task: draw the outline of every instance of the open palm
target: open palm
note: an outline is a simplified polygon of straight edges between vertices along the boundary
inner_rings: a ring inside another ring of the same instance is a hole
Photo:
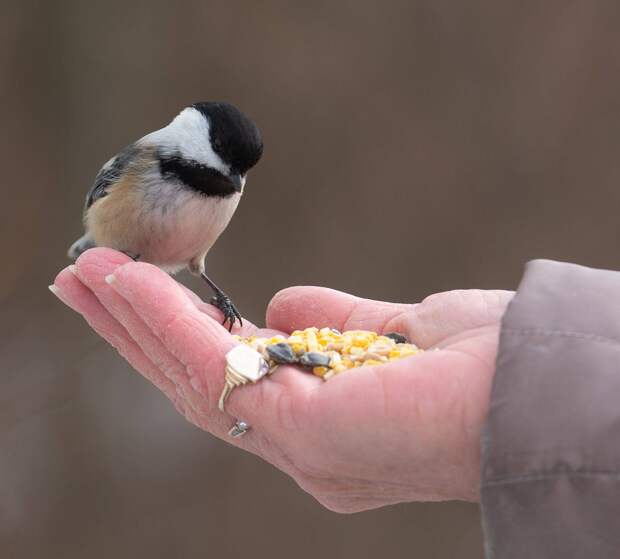
[[[325,382],[294,367],[282,366],[271,376],[254,385],[235,390],[228,401],[225,415],[218,410],[217,403],[224,381],[225,354],[238,342],[219,324],[220,313],[156,267],[131,261],[127,256],[108,249],[92,249],[56,277],[54,289],[60,299],[79,313],[140,372],[161,389],[190,422],[213,434],[258,455],[292,476],[298,484],[329,508],[347,513],[403,501],[455,499],[477,500],[479,488],[479,438],[488,404],[498,342],[499,322],[513,293],[502,291],[453,291],[434,295],[417,304],[397,304],[366,300],[325,288],[297,287],[278,292],[267,309],[266,330],[247,323],[236,334],[273,335],[311,326],[400,332],[428,352],[381,366],[367,366],[337,376]],[[243,437],[232,439],[226,436],[236,417],[245,420],[253,428]]]

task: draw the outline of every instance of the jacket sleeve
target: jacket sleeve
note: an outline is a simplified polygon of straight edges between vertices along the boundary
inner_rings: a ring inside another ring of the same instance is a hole
[[[529,262],[520,286],[503,319],[498,356],[489,412],[482,438],[481,508],[487,559],[528,558],[620,558],[620,273],[545,260]]]

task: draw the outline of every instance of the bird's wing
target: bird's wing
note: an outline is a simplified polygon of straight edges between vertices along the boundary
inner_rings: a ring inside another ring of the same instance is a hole
[[[107,195],[109,186],[113,184],[118,180],[138,151],[136,144],[131,144],[124,149],[105,163],[98,173],[90,190],[87,195],[85,209],[87,210],[97,200]]]

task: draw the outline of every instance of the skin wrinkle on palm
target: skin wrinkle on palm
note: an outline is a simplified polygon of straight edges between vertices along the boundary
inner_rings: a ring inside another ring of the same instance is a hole
[[[330,509],[343,512],[358,511],[403,501],[459,499],[477,500],[479,489],[479,466],[478,437],[487,408],[501,315],[512,294],[508,292],[456,291],[433,295],[418,304],[373,302],[325,288],[311,287],[290,288],[276,294],[267,309],[267,331],[245,323],[239,334],[273,335],[318,324],[344,329],[352,325],[380,331],[396,327],[422,347],[441,346],[443,351],[430,351],[415,357],[334,377],[327,382],[289,366],[282,366],[268,379],[234,391],[227,405],[228,414],[219,413],[217,402],[224,378],[225,352],[237,343],[219,323],[217,312],[162,271],[148,264],[132,262],[125,256],[108,249],[92,249],[77,260],[75,271],[63,270],[55,281],[61,299],[85,317],[95,330],[114,345],[129,362],[166,394],[189,421],[234,445],[255,453],[293,477],[298,484]],[[236,416],[252,425],[251,434],[235,439],[226,436]]]

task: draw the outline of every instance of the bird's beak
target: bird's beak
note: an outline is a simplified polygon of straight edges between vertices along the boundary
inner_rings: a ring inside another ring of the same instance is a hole
[[[234,186],[236,191],[238,192],[242,192],[245,180],[244,181],[244,177],[239,174],[233,174],[229,176],[229,179]]]

